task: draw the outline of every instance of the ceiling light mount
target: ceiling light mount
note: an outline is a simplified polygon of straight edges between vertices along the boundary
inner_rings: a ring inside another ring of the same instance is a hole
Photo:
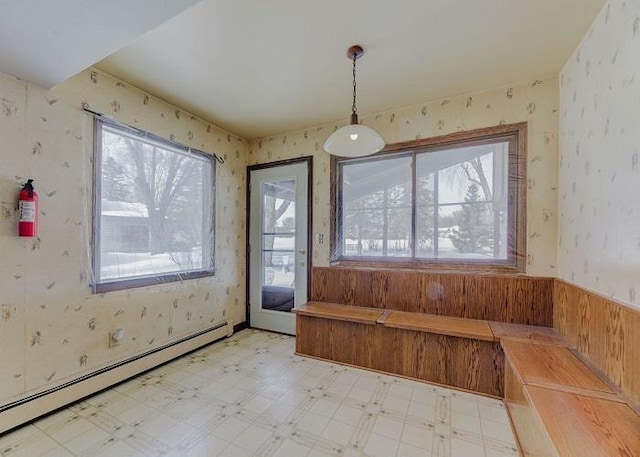
[[[357,112],[356,99],[357,86],[356,79],[356,61],[363,56],[364,50],[362,46],[358,45],[353,45],[347,51],[347,57],[352,60],[353,70],[353,99],[350,125],[341,128],[335,131],[326,141],[324,145],[324,150],[333,155],[345,157],[359,157],[373,154],[381,150],[385,145],[384,141],[379,134],[370,128],[359,124]]]
[[[347,51],[347,56],[350,60],[357,59],[358,59],[363,56],[364,52],[364,50],[362,46],[358,45],[352,45]]]

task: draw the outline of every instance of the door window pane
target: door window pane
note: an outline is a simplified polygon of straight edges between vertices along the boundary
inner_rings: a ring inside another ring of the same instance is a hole
[[[262,298],[262,308],[274,311],[282,311],[289,312],[293,307],[295,282],[296,226],[296,210],[295,206],[296,186],[295,180],[283,180],[264,183],[262,187],[263,203],[262,261],[263,275]]]

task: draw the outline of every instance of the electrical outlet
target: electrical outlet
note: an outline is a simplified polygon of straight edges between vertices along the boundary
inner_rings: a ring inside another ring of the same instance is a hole
[[[121,328],[113,330],[109,334],[109,347],[112,348],[121,345],[122,341],[124,337],[124,330]]]

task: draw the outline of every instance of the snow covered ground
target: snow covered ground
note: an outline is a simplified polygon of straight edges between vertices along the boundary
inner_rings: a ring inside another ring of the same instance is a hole
[[[190,252],[185,252],[165,253],[153,255],[149,253],[122,253],[116,252],[102,253],[101,257],[100,274],[100,280],[105,281],[134,277],[139,276],[147,276],[159,274],[184,272],[196,269],[202,269],[206,268],[202,261],[202,252],[201,248],[195,248]]]

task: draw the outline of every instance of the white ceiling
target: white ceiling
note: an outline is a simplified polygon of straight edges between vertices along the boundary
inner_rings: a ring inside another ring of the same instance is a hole
[[[363,44],[366,54],[358,63],[358,106],[361,116],[431,99],[557,75],[606,0],[201,0],[45,0],[0,0],[0,71],[48,86],[68,77],[125,45],[129,44],[97,64],[99,68],[247,139],[251,139],[348,118],[351,105],[351,62],[344,56],[349,45]]]
[[[143,0],[0,0],[0,71],[35,83],[47,88],[63,81],[119,49],[131,41],[192,5],[200,0],[173,0],[169,1]]]

